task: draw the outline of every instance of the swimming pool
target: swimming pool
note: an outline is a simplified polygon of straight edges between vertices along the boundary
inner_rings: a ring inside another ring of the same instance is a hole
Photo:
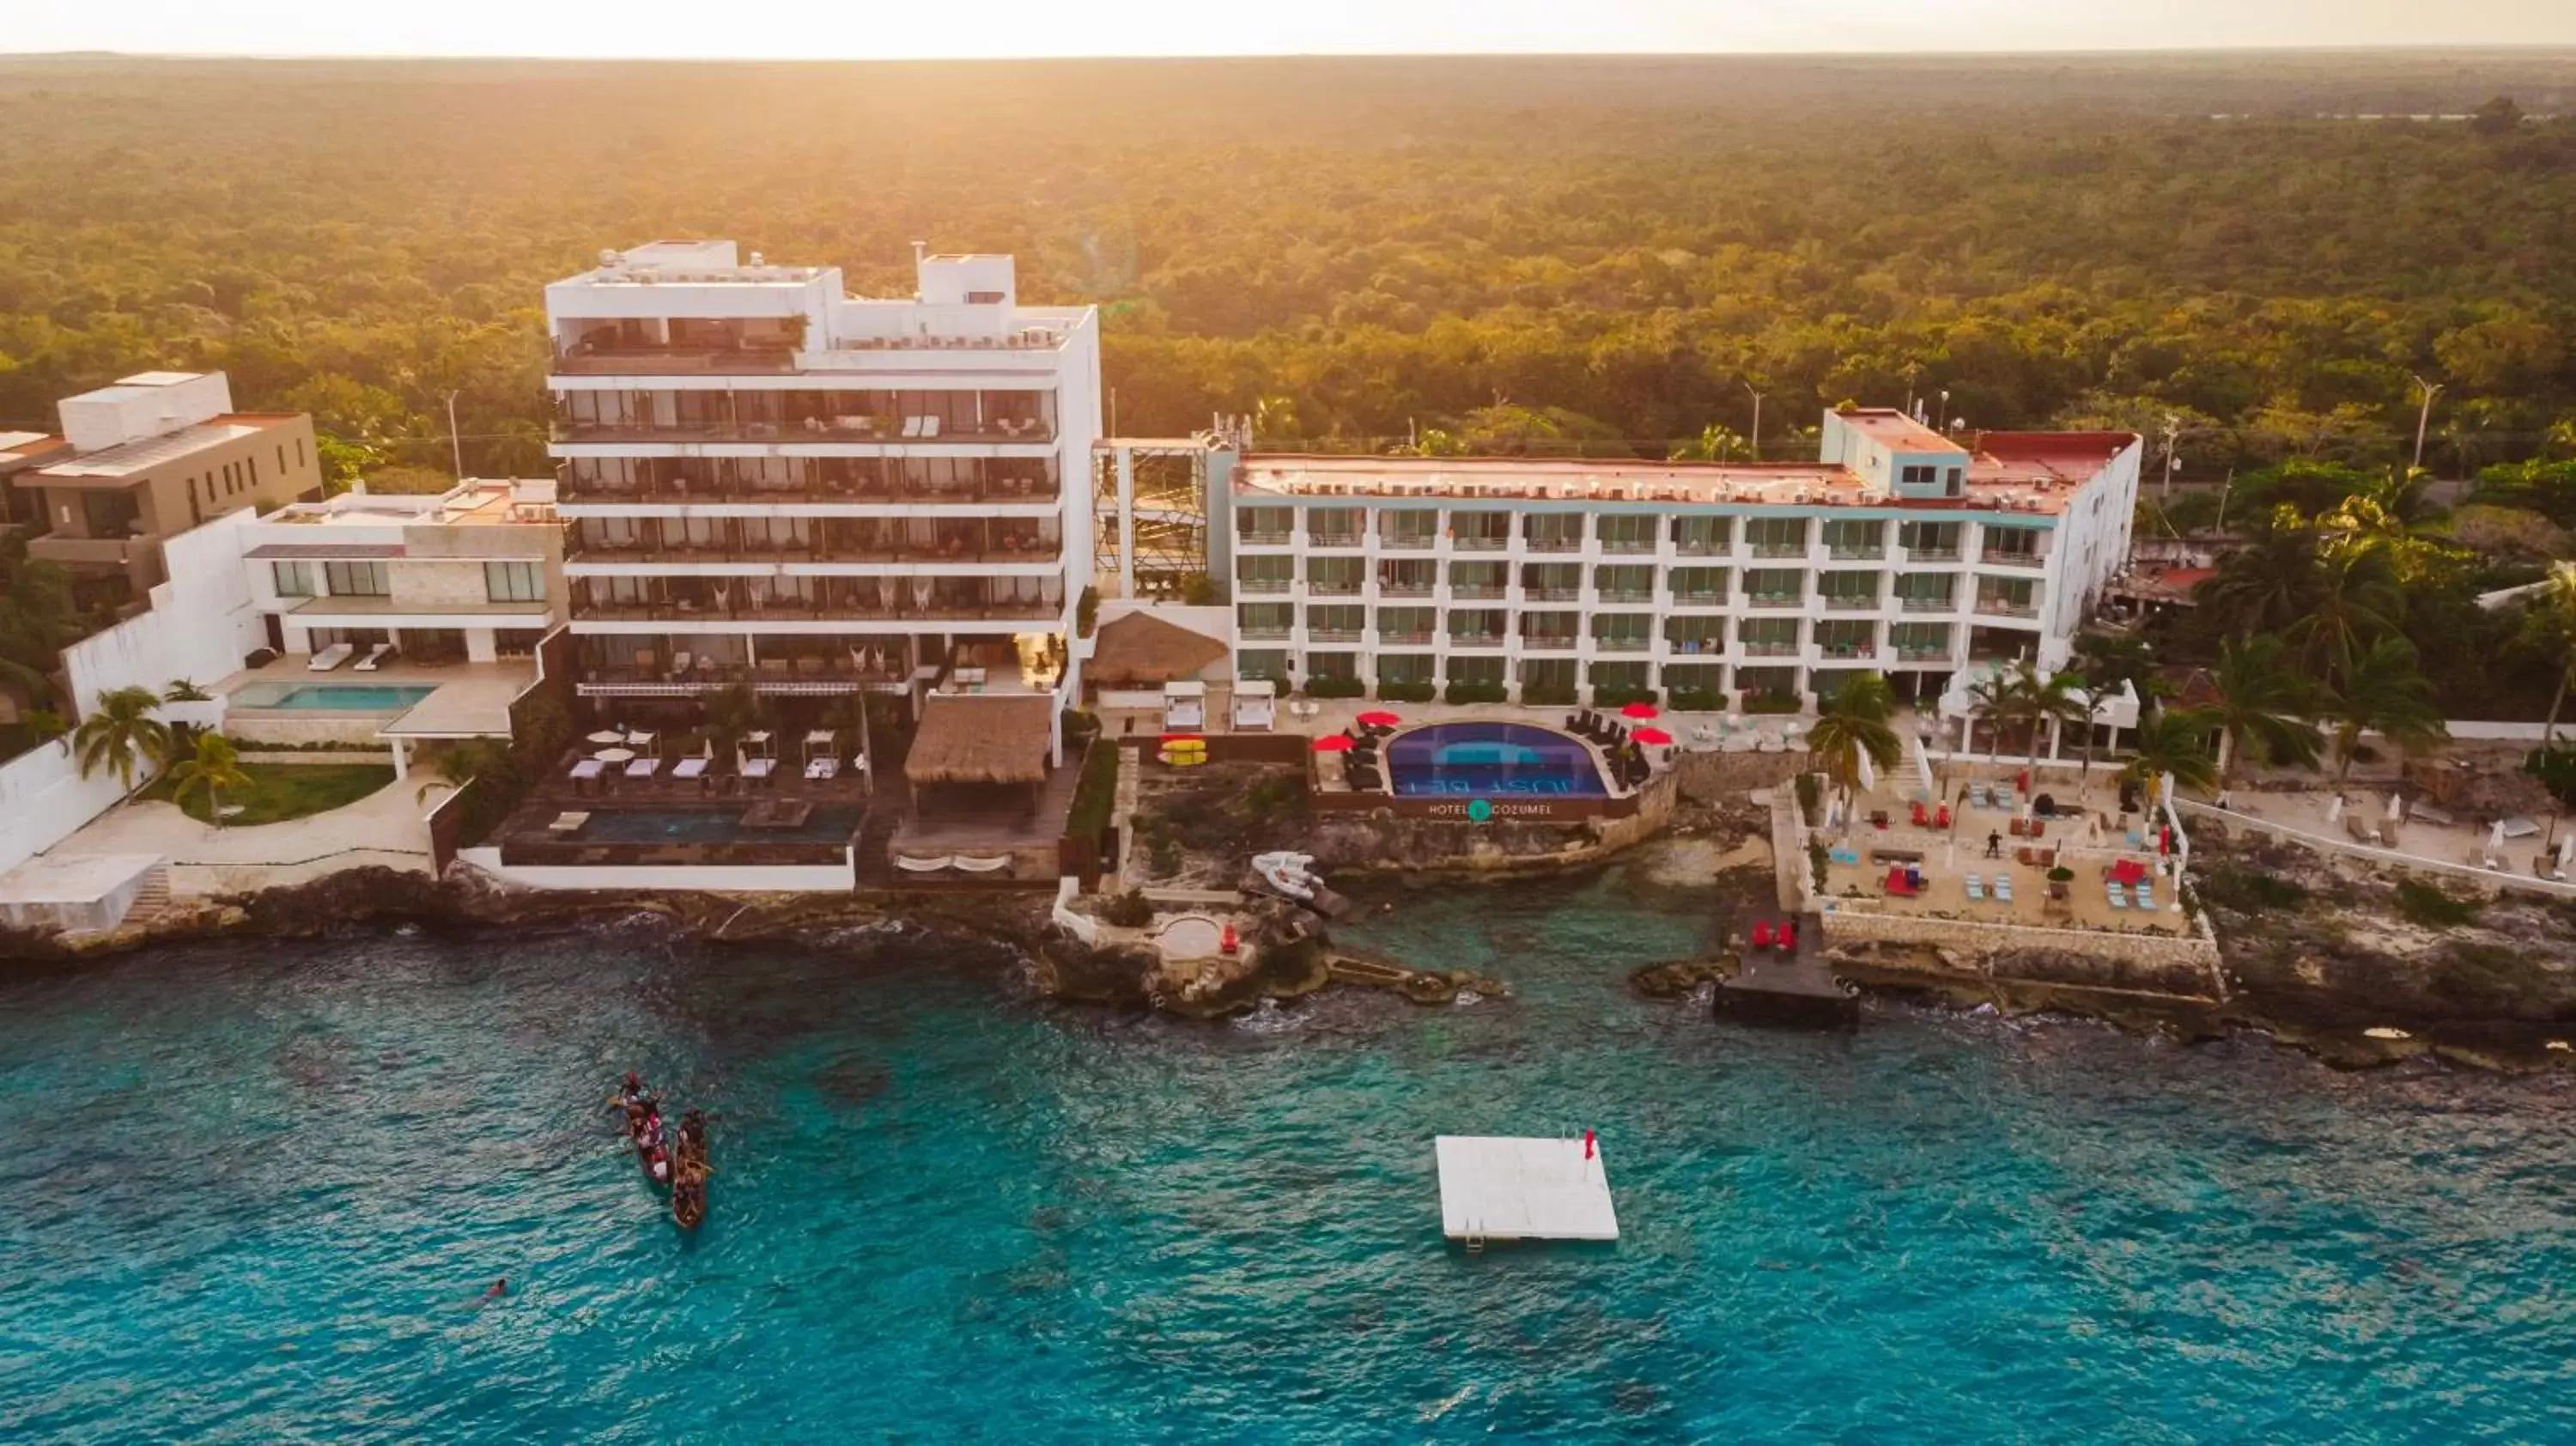
[[[398,713],[410,709],[436,691],[437,685],[263,682],[251,684],[230,695],[230,706],[248,709],[364,713]]]
[[[862,808],[846,806],[817,807],[793,828],[751,828],[740,822],[746,806],[738,804],[727,806],[636,809],[614,808],[593,811],[574,841],[581,843],[844,843],[857,835],[865,813]]]
[[[1393,738],[1385,751],[1389,779],[1398,795],[1520,796],[1525,795],[1602,796],[1608,793],[1591,755],[1580,741],[1551,729],[1514,723],[1457,722],[1426,725]]]

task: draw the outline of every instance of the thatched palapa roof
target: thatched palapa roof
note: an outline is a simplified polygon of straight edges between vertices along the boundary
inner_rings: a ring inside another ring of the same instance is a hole
[[[936,695],[928,698],[904,767],[910,783],[1038,783],[1047,778],[1053,699],[1044,695]]]
[[[1142,611],[1119,618],[1100,627],[1088,674],[1097,685],[1113,687],[1163,683],[1191,679],[1204,668],[1228,655],[1228,643]]]

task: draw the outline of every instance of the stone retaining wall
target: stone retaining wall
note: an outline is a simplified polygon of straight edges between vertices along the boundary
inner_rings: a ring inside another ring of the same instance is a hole
[[[2204,922],[2198,932],[2181,936],[2047,928],[1991,922],[1835,910],[1820,915],[1828,945],[1891,944],[1938,949],[1979,956],[1985,969],[1998,977],[2156,993],[2224,997],[2218,949]]]
[[[1403,816],[1391,810],[1314,816],[1306,849],[1325,867],[1396,868],[1468,872],[1508,872],[1580,865],[1600,860],[1654,836],[1668,823],[1681,795],[1675,773],[1655,776],[1635,797],[1636,811],[1623,817],[1594,819],[1578,825],[1519,823],[1501,819],[1485,823]]]
[[[248,748],[238,751],[238,762],[281,765],[367,765],[392,766],[395,758],[390,749],[339,749],[285,750]]]
[[[1694,803],[1732,802],[1752,790],[1781,787],[1809,763],[1809,755],[1802,750],[1773,753],[1682,753],[1675,758],[1672,770],[1683,798]]]

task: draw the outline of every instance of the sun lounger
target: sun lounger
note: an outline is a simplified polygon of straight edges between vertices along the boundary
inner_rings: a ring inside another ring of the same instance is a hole
[[[828,780],[836,777],[840,767],[839,760],[829,755],[808,760],[804,770],[804,777],[809,780]]]
[[[1972,902],[1983,902],[1986,897],[1981,876],[1977,874],[1972,873],[1964,875],[1963,884],[1967,899]]]
[[[395,653],[395,645],[389,642],[383,642],[372,645],[364,656],[358,659],[353,665],[355,671],[376,671],[381,664]]]
[[[355,651],[353,645],[343,642],[333,644],[311,656],[307,666],[310,671],[325,672],[334,670],[349,660]]]
[[[899,854],[893,856],[893,862],[898,870],[910,873],[930,873],[942,871],[950,867],[954,861],[951,856],[922,857]]]
[[[2134,907],[2141,910],[2154,910],[2156,906],[2152,885],[2149,881],[2141,880],[2134,888]]]
[[[624,773],[626,777],[637,779],[650,778],[658,772],[662,762],[658,756],[649,756],[631,760],[625,766]]]
[[[2130,906],[2127,893],[2118,882],[2106,882],[2106,894],[2109,905],[2115,910],[2127,910]]]
[[[958,855],[951,858],[950,863],[959,870],[974,873],[988,873],[998,871],[1008,867],[1012,861],[1008,855],[989,857]]]
[[[1996,901],[2007,903],[2013,902],[2012,877],[2008,874],[1999,874],[1993,880],[1993,896]]]
[[[600,760],[595,758],[583,758],[574,763],[569,772],[569,777],[575,780],[589,780],[599,778],[607,766]]]
[[[692,756],[677,761],[673,768],[673,777],[681,779],[694,779],[703,776],[713,760],[705,756]]]
[[[740,769],[741,776],[748,778],[765,778],[773,772],[775,767],[775,759],[763,757],[756,757],[743,760]]]

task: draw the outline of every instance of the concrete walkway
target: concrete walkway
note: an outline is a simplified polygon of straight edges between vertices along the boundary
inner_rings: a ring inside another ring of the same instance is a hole
[[[172,891],[179,894],[220,892],[302,881],[341,868],[373,863],[428,872],[431,852],[425,815],[445,796],[443,784],[421,799],[413,783],[397,781],[358,801],[329,812],[273,824],[218,829],[196,821],[170,802],[142,801],[113,808],[46,853],[47,858],[124,854],[157,854],[173,866]]]

